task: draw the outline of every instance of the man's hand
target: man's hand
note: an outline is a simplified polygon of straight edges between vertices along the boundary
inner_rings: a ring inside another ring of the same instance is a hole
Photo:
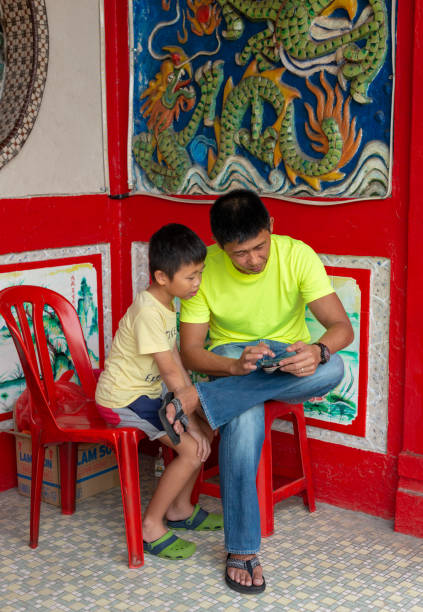
[[[275,355],[265,343],[260,343],[257,345],[251,346],[247,346],[239,358],[235,360],[231,366],[231,375],[244,375],[249,373],[252,371],[257,369],[256,362],[266,355],[273,357]]]
[[[296,352],[296,354],[291,357],[285,358],[280,361],[280,370],[294,375],[300,377],[308,376],[314,374],[315,371],[320,362],[320,348],[315,345],[310,345],[300,341],[299,341],[285,348],[287,352]]]
[[[211,446],[209,441],[207,437],[204,433],[201,428],[197,423],[194,415],[189,416],[189,423],[187,427],[187,431],[191,436],[197,443],[197,456],[200,458],[201,462],[205,462],[209,456],[211,451]]]

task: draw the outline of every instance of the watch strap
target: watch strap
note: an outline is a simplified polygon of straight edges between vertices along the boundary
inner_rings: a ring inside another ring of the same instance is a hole
[[[319,346],[320,350],[320,364],[324,364],[327,363],[330,359],[331,354],[329,348],[324,344],[320,342],[316,342],[312,344]]]

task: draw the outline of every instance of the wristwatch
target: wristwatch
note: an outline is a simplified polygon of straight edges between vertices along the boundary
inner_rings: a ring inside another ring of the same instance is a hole
[[[320,347],[320,355],[321,359],[320,360],[320,364],[324,364],[328,362],[330,359],[331,354],[329,348],[324,344],[320,342],[319,342],[312,343]]]

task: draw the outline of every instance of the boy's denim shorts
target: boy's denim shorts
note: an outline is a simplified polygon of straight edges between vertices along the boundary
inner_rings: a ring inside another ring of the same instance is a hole
[[[136,427],[142,430],[148,436],[150,440],[154,440],[167,434],[163,429],[158,415],[158,411],[162,403],[162,397],[156,398],[151,398],[143,394],[126,407],[115,409],[105,407],[97,404],[99,412],[106,422],[117,427]]]

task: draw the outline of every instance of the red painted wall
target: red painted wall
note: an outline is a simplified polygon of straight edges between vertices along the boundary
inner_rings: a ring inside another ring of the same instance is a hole
[[[395,515],[395,499],[398,481],[397,460],[402,447],[405,364],[404,360],[407,271],[407,232],[409,203],[410,123],[411,109],[413,37],[409,33],[414,31],[412,3],[401,3],[398,16],[398,35],[395,96],[393,193],[390,199],[331,206],[312,206],[295,204],[273,199],[264,200],[275,220],[274,231],[301,239],[308,243],[318,252],[323,253],[385,257],[391,259],[391,286],[389,420],[387,454],[374,453],[314,440],[310,441],[317,499],[345,507],[389,518]],[[164,223],[175,221],[185,223],[197,232],[208,243],[212,241],[208,220],[209,206],[202,204],[182,204],[146,196],[134,196],[122,202],[123,306],[128,306],[132,296],[130,272],[130,247],[132,241],[148,240],[149,236]],[[285,460],[289,461],[289,438],[282,433],[274,432],[274,460],[280,472],[284,471]]]
[[[264,200],[275,220],[275,232],[302,239],[320,253],[378,256],[391,259],[391,284],[389,422],[387,454],[368,452],[314,440],[310,441],[317,499],[345,507],[385,517],[394,517],[398,481],[398,458],[403,449],[423,454],[422,433],[403,436],[403,424],[422,425],[412,414],[422,414],[422,392],[421,370],[423,339],[419,329],[420,348],[416,349],[415,327],[421,304],[421,285],[407,270],[421,276],[421,256],[408,268],[410,258],[420,246],[423,227],[418,198],[418,172],[422,158],[422,127],[418,125],[418,108],[423,92],[421,68],[412,70],[414,54],[421,53],[423,29],[422,9],[416,4],[416,20],[414,16],[414,1],[399,3],[398,14],[395,100],[393,196],[386,200],[327,206],[309,206],[270,199]],[[138,196],[114,200],[105,195],[92,196],[39,198],[16,200],[0,200],[1,227],[0,253],[100,243],[111,243],[113,329],[132,299],[130,250],[132,241],[146,241],[162,224],[175,221],[190,225],[208,244],[212,240],[208,222],[208,205],[176,203],[159,198]],[[111,193],[114,197],[127,194],[126,148],[128,95],[127,34],[127,0],[109,0],[105,5],[109,165]],[[289,441],[284,433],[274,432],[274,460],[282,473],[285,460],[289,466]],[[13,460],[0,462],[0,472],[13,471]],[[406,324],[407,312],[413,316],[413,323]],[[408,362],[404,359],[407,339]],[[414,237],[409,246],[408,231]],[[411,356],[420,362],[410,364]],[[413,158],[418,148],[421,157]],[[410,175],[410,168],[415,171],[414,178]],[[411,125],[414,133],[411,141]]]

